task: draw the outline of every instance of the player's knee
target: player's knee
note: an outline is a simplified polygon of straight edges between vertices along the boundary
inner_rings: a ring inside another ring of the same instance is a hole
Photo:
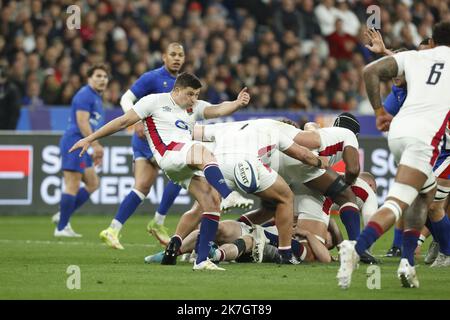
[[[385,202],[380,208],[381,209],[388,209],[394,214],[396,223],[400,218],[402,216],[403,210],[400,204],[397,200],[393,199],[390,199],[386,201]]]
[[[219,243],[227,242],[224,240],[229,239],[229,233],[228,229],[225,224],[221,223],[219,223],[218,228],[216,235],[216,241]]]
[[[220,199],[211,193],[207,194],[204,194],[201,199],[197,199],[200,203],[200,204],[204,211],[213,212],[219,212],[220,210]]]
[[[441,219],[445,214],[444,205],[444,201],[435,201],[430,204],[428,212],[428,216],[432,221],[436,221]]]
[[[151,186],[147,181],[143,181],[143,180],[138,179],[135,181],[135,185],[134,188],[146,196],[149,193]]]
[[[277,193],[275,194],[271,200],[272,200],[272,203],[278,204],[280,203],[285,204],[289,203],[293,203],[294,199],[294,195],[292,191],[289,187],[284,188],[280,189],[279,189]]]
[[[217,160],[213,153],[211,153],[208,149],[204,148],[203,147],[202,157],[203,163],[206,164],[213,162],[217,162]]]
[[[99,179],[97,178],[93,178],[95,179],[92,179],[88,182],[87,182],[85,187],[88,192],[91,193],[95,192],[99,187]]]

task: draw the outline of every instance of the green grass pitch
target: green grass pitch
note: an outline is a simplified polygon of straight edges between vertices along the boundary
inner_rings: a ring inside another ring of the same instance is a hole
[[[348,291],[339,289],[335,278],[338,267],[337,261],[329,265],[313,264],[304,264],[296,266],[280,266],[273,264],[224,264],[226,272],[193,272],[190,264],[178,262],[176,266],[147,265],[143,263],[143,257],[163,249],[155,240],[147,235],[145,228],[148,218],[140,215],[132,217],[123,229],[122,243],[125,247],[125,251],[118,251],[108,248],[101,243],[98,237],[99,232],[107,227],[112,217],[108,216],[75,216],[72,220],[73,229],[84,235],[82,239],[68,239],[58,240],[53,237],[53,227],[49,217],[23,216],[0,216],[0,299],[159,299],[170,300],[175,299],[224,300],[259,299],[294,300],[317,299],[450,299],[450,269],[431,269],[423,263],[423,255],[418,261],[418,271],[421,289],[402,289],[396,275],[398,259],[382,258],[383,262],[380,266],[381,280],[381,289],[367,289],[367,265],[361,265],[354,274],[351,287]],[[66,285],[69,275],[66,269],[71,265],[79,266],[81,274],[81,289],[69,290]],[[376,256],[384,255],[391,242],[392,231],[378,241],[373,250]],[[166,225],[173,231],[179,216],[169,215]],[[424,245],[423,254],[428,247],[429,239]],[[235,218],[226,214],[223,218]]]

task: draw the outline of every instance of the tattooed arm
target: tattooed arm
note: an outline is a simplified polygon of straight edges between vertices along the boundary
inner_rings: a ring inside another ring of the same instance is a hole
[[[389,56],[373,62],[365,67],[363,71],[363,76],[368,97],[375,112],[377,128],[382,131],[387,131],[392,117],[387,114],[383,107],[380,91],[380,81],[389,79],[397,76],[398,68],[396,60]]]

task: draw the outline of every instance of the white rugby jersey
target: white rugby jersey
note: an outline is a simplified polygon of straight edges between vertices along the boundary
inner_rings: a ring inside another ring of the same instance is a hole
[[[410,51],[398,53],[392,56],[397,61],[398,71],[398,75],[405,74],[408,95],[404,103],[390,125],[389,138],[413,137],[433,146],[436,155],[449,118],[450,102],[450,47],[446,46],[440,46],[435,48],[421,51]]]
[[[283,151],[287,149],[294,143],[293,139],[289,138],[280,128],[279,124],[284,124],[278,121],[269,119],[262,119],[260,120],[254,120],[231,123],[226,125],[220,124],[212,128],[205,129],[205,137],[211,140],[214,140],[216,145],[214,153],[217,155],[226,154],[236,154],[256,156],[262,159],[269,157],[276,150]]]
[[[204,109],[211,104],[199,99],[192,108],[184,109],[177,105],[169,93],[162,93],[158,94],[150,94],[140,99],[132,108],[142,120],[146,129],[146,136],[150,146],[151,150],[157,161],[162,157],[167,150],[174,150],[181,149],[183,142],[192,140],[192,132],[195,122],[204,118]]]
[[[327,127],[325,128],[316,129],[320,136],[321,145],[318,151],[319,156],[324,156],[328,157],[329,161],[329,166],[331,166],[342,160],[343,150],[348,146],[354,147],[357,151],[359,148],[359,144],[357,139],[354,133],[350,130],[345,128],[337,127]]]

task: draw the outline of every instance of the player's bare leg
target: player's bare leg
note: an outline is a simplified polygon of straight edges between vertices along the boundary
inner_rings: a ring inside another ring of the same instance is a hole
[[[275,216],[275,222],[279,235],[278,249],[285,263],[289,263],[292,257],[291,241],[292,237],[293,215],[293,205],[294,197],[292,192],[284,180],[279,176],[272,186],[265,190],[255,194],[264,199],[273,201],[276,203]]]
[[[201,220],[203,210],[197,201],[194,201],[192,208],[183,214],[180,219],[177,225],[176,229],[175,234],[179,236],[183,239],[193,231],[196,229]]]
[[[385,203],[372,217],[356,243],[352,241],[343,241],[340,246],[340,259],[341,265],[337,276],[340,288],[348,288],[351,283],[351,275],[359,260],[359,255],[369,248],[376,240],[396,222],[415,199],[424,185],[428,178],[425,174],[418,170],[404,165],[399,165],[395,180],[395,184],[391,188],[389,194]],[[418,286],[418,283],[414,267],[409,264],[407,259],[402,259],[398,274],[400,278],[406,278],[411,286]],[[432,199],[428,194],[425,199],[427,204]],[[433,188],[426,193],[433,194],[434,190]]]

